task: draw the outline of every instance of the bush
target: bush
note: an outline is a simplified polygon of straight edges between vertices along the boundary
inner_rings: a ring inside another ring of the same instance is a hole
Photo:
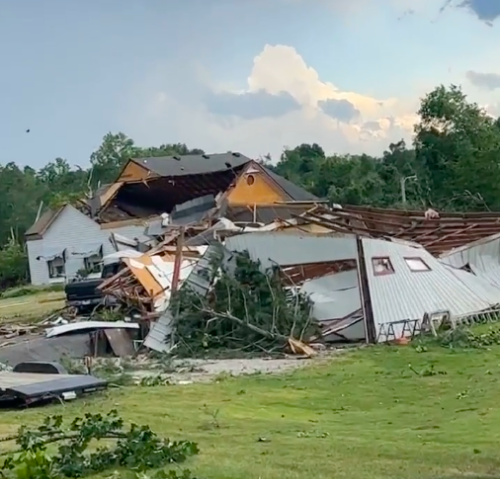
[[[0,251],[0,288],[4,289],[21,284],[26,283],[28,276],[28,259],[24,247],[13,239],[10,239],[8,243]]]

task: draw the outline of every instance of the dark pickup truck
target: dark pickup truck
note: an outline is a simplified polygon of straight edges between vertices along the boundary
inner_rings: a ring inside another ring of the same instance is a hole
[[[100,278],[77,280],[66,284],[65,288],[66,300],[67,305],[74,307],[80,313],[91,311],[99,305],[103,304],[104,296],[102,292],[98,287],[105,279],[114,275],[122,268],[122,262],[115,262],[104,266]]]

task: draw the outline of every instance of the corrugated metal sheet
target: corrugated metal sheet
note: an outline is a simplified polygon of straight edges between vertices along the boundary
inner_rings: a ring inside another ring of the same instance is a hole
[[[361,308],[361,303],[358,283],[357,270],[352,270],[324,276],[304,282],[300,290],[308,295],[313,303],[312,314],[316,320],[321,321],[344,318],[353,312]]]
[[[188,276],[182,284],[180,288],[189,288],[193,291],[203,296],[208,292],[213,279],[213,273],[211,269],[212,262],[223,257],[228,253],[220,244],[213,244],[208,247],[204,254],[193,268]],[[171,311],[169,307],[159,319],[152,327],[144,342],[144,346],[159,352],[164,352],[169,350],[171,346],[167,339],[171,336],[174,319]]]
[[[476,312],[491,307],[492,296],[483,292],[480,287],[471,287],[469,280],[465,282],[422,248],[415,248],[405,245],[377,239],[362,239],[363,244],[371,299],[377,333],[381,324],[411,319],[421,319],[425,313],[447,310],[453,315],[461,315]],[[374,275],[372,261],[373,257],[389,257],[395,273],[378,276]],[[405,261],[404,257],[420,257],[429,267],[431,271],[412,272]]]
[[[488,298],[492,304],[500,303],[500,289],[496,287],[492,284],[484,277],[473,274],[461,269],[454,268],[448,265],[443,265],[470,289],[475,292],[481,297]]]
[[[500,233],[492,236],[479,240],[441,255],[440,260],[444,263],[452,266],[456,268],[461,268],[468,265],[475,275],[483,278],[491,284],[500,288]]]
[[[229,251],[247,251],[252,259],[260,261],[264,269],[277,265],[291,265],[323,262],[357,258],[356,236],[348,236],[340,238],[310,235],[301,233],[291,234],[283,234],[279,232],[254,232],[235,236],[226,239],[225,246]]]

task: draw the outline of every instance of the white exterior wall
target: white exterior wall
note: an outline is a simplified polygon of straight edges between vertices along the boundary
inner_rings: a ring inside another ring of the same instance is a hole
[[[62,281],[62,278],[50,279],[47,262],[43,259],[37,260],[37,257],[42,256],[47,249],[60,248],[60,250],[67,249],[65,268],[66,272],[66,279],[74,277],[79,269],[84,266],[84,258],[70,253],[79,251],[90,243],[102,243],[103,256],[116,252],[109,241],[110,233],[117,233],[131,239],[138,239],[143,241],[148,239],[144,234],[145,226],[130,225],[112,229],[101,229],[100,225],[68,204],[43,235],[43,239],[27,241],[27,246],[31,283],[35,285],[42,285]]]

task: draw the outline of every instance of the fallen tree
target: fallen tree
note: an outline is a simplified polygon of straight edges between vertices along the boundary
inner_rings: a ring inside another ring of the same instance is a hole
[[[210,350],[219,349],[242,352],[262,352],[270,354],[283,350],[290,340],[300,341],[317,334],[319,330],[316,322],[311,316],[311,302],[308,296],[284,284],[279,268],[273,268],[263,271],[260,263],[253,260],[245,253],[234,253],[229,262],[220,257],[213,261],[211,274],[214,279],[212,288],[205,297],[184,286],[172,299],[171,309],[175,318],[175,341],[177,345],[176,352],[191,356],[201,354]]]

